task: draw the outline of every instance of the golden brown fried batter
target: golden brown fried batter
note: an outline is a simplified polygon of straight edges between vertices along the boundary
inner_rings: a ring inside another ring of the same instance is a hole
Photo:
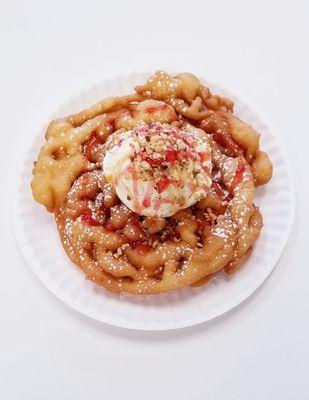
[[[158,71],[144,85],[136,87],[136,94],[106,99],[79,113],[50,122],[45,136],[46,142],[42,147],[34,167],[31,185],[34,198],[54,214],[62,243],[70,259],[82,269],[87,278],[113,292],[127,292],[135,294],[153,294],[188,286],[199,286],[205,284],[219,271],[223,270],[228,274],[234,273],[249,258],[263,225],[261,213],[253,203],[256,187],[268,182],[272,175],[272,165],[267,154],[259,149],[259,133],[252,127],[233,115],[233,104],[230,100],[213,94],[191,73],[182,73],[174,76]],[[102,169],[102,164],[105,154],[117,140],[120,132],[156,122],[166,123],[178,126],[188,123],[203,129],[212,145],[212,185],[206,197],[191,207],[183,210],[169,218],[153,218],[137,215],[120,201],[113,186],[106,182]]]

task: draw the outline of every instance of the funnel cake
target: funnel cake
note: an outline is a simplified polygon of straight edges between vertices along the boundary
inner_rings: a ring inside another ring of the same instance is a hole
[[[272,175],[272,165],[266,153],[259,149],[260,134],[233,114],[232,100],[215,95],[192,74],[183,72],[175,77],[159,70],[144,85],[136,87],[134,94],[106,99],[83,111],[51,122],[45,136],[46,142],[42,147],[34,166],[31,185],[34,198],[54,214],[62,244],[70,259],[84,272],[86,277],[112,292],[127,292],[135,294],[154,294],[188,286],[205,285],[219,270],[231,275],[247,261],[263,226],[261,213],[254,203],[256,186],[268,183]]]

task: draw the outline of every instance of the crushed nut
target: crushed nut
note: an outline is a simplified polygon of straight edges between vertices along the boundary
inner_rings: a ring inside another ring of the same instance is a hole
[[[152,247],[155,248],[156,248],[159,243],[159,242],[160,241],[156,240],[152,243]]]
[[[160,159],[161,157],[161,155],[159,153],[155,152],[152,154],[153,159]]]

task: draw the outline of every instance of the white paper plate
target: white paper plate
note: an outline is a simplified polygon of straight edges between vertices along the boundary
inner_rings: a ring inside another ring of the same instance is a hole
[[[204,287],[193,289],[189,288],[153,296],[116,295],[106,291],[92,282],[85,280],[82,272],[69,260],[61,246],[53,216],[33,200],[30,189],[31,172],[33,163],[43,142],[44,127],[39,137],[33,140],[33,145],[24,156],[21,169],[17,181],[16,203],[13,211],[15,232],[22,252],[34,272],[52,293],[73,308],[99,321],[126,328],[146,330],[165,330],[195,325],[221,315],[239,304],[254,292],[268,276],[278,260],[288,239],[294,215],[294,188],[286,157],[276,139],[262,121],[243,101],[220,87],[207,82],[213,92],[230,97],[235,103],[235,114],[254,126],[262,134],[261,148],[268,152],[274,165],[274,176],[269,185],[258,189],[256,203],[260,206],[264,221],[264,227],[249,260],[243,268],[230,279],[221,274]],[[120,77],[102,82],[82,92],[60,108],[53,118],[76,112],[107,96],[120,95],[132,92],[135,85],[145,82],[150,74],[146,73]]]

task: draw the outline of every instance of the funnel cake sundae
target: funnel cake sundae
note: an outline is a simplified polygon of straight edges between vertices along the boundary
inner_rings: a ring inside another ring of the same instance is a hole
[[[154,294],[189,286],[200,286],[207,283],[220,270],[229,275],[236,272],[249,258],[263,225],[262,215],[254,202],[256,187],[267,183],[272,177],[272,165],[267,154],[259,148],[260,133],[233,114],[233,101],[214,94],[191,73],[183,73],[173,76],[158,70],[144,85],[135,87],[135,93],[121,97],[108,98],[78,113],[52,121],[47,128],[44,143],[34,164],[31,186],[34,198],[54,214],[61,241],[68,256],[84,273],[86,277],[112,292],[126,292],[134,294]]]

